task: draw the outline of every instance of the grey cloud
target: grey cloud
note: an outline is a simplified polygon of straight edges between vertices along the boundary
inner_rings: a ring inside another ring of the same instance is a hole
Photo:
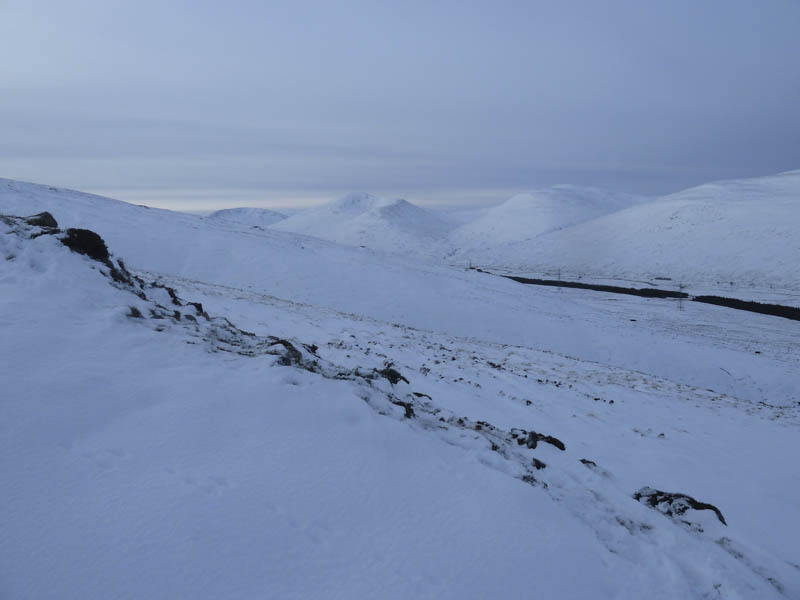
[[[366,189],[395,196],[446,198],[448,192],[484,197],[530,186],[568,181],[657,194],[716,178],[754,175],[800,168],[800,4],[781,1],[707,0],[654,3],[625,0],[609,2],[327,2],[158,2],[13,0],[0,4],[0,55],[14,59],[0,62],[0,176],[24,178],[85,189],[262,190],[265,195],[335,194],[347,189]]]

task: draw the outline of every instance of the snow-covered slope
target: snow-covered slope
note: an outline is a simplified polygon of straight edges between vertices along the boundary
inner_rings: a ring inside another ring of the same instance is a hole
[[[600,544],[543,494],[531,496],[531,487],[475,461],[472,454],[404,425],[389,400],[392,385],[363,379],[335,379],[297,367],[281,366],[281,354],[218,321],[209,323],[189,305],[175,306],[162,288],[139,287],[155,299],[140,298],[101,274],[105,266],[71,253],[51,236],[16,237],[0,222],[0,264],[3,398],[0,408],[0,465],[4,489],[0,503],[0,577],[4,598],[216,598],[449,597],[519,590],[535,583],[578,593],[580,586],[529,566],[530,556],[541,539],[557,539],[542,565],[584,559],[597,567],[588,580],[602,586],[609,577],[591,548]],[[177,322],[168,316],[146,319],[161,303],[182,314]],[[131,318],[129,306],[135,306],[146,318]],[[529,520],[532,509],[542,521]]]
[[[274,224],[287,218],[287,216],[279,212],[266,209],[249,207],[234,208],[218,210],[205,217],[210,220],[216,220],[228,223],[232,223],[247,227],[264,229]]]
[[[329,203],[298,213],[272,226],[277,230],[312,236],[353,246],[364,246],[374,249],[408,255],[431,256],[455,226],[433,212],[400,199],[394,200],[380,199],[366,193],[352,193]]]
[[[0,218],[0,474],[0,586],[9,598],[355,598],[422,598],[511,597],[620,598],[660,595],[665,598],[791,598],[800,596],[800,547],[795,534],[800,477],[792,465],[800,422],[796,397],[774,381],[791,382],[799,363],[795,323],[698,305],[680,313],[664,303],[535,289],[473,273],[415,267],[386,257],[292,238],[213,228],[203,220],[122,205],[104,199],[16,184],[29,195],[0,194],[0,214],[15,204],[69,205],[101,224],[132,250],[140,233],[152,228],[157,249],[142,248],[129,262],[152,261],[151,269],[175,266],[225,279],[210,260],[225,247],[230,279],[249,277],[255,285],[231,285],[126,270],[120,263],[82,257],[61,244],[62,232]],[[697,346],[694,360],[710,372],[718,361],[770,391],[772,403],[761,403],[683,383],[678,370],[673,378],[552,353],[549,347],[557,338],[576,334],[576,320],[584,331],[578,346],[608,343],[633,363],[646,344],[659,345],[661,361]],[[239,264],[236,254],[268,247],[314,277],[283,281],[273,289],[283,298],[264,293],[281,274],[276,263]],[[366,283],[350,287],[351,311],[335,310],[337,262],[346,258]],[[425,290],[440,282],[471,310],[493,308],[479,328],[456,308],[452,320],[441,320],[452,298]],[[406,325],[419,321],[417,295],[435,315],[426,331]],[[376,282],[386,284],[400,301],[390,307]],[[720,513],[680,495],[658,494],[647,486],[713,503]],[[201,256],[169,262],[182,245]],[[369,317],[382,311],[396,323]]]
[[[531,239],[546,233],[626,208],[644,201],[644,197],[594,188],[571,185],[557,185],[516,195],[499,205],[491,208],[480,217],[454,231],[449,240],[458,253],[472,253],[509,243]]]
[[[654,345],[651,330],[630,325],[624,312],[616,319],[608,319],[605,305],[573,303],[584,296],[554,296],[542,290],[474,272],[415,262],[400,256],[382,254],[270,229],[262,231],[210,221],[198,216],[137,206],[84,193],[4,180],[0,182],[0,214],[31,214],[49,210],[63,227],[85,227],[99,232],[132,268],[241,289],[408,326],[505,344],[530,345],[586,359],[631,368],[758,401],[770,401],[775,397],[788,397],[796,387],[795,377],[779,366],[753,360],[749,348],[724,347],[710,354],[693,340],[678,339],[668,344]],[[737,377],[727,375],[736,364]],[[773,321],[768,317],[764,325],[771,328]]]
[[[773,176],[713,183],[690,189],[529,240],[502,245],[466,256],[475,263],[526,272],[553,273],[558,269],[565,275],[614,278],[645,279],[664,277],[693,286],[723,286],[774,285],[800,290],[800,170]]]

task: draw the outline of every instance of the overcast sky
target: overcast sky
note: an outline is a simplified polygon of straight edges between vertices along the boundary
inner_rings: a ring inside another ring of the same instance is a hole
[[[153,205],[192,209],[237,205],[281,206],[317,202],[355,189],[424,203],[497,202],[513,192],[554,183],[579,183],[656,195],[715,179],[752,176],[800,168],[800,0],[439,1],[353,2],[346,1],[0,0],[0,176],[70,187]]]

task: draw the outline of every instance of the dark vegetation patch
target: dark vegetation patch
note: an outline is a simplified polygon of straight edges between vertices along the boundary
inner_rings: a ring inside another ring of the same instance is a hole
[[[783,305],[764,303],[710,295],[691,296],[685,292],[679,291],[664,290],[653,288],[632,288],[570,281],[552,280],[504,275],[498,275],[523,284],[583,289],[651,298],[672,299],[685,299],[740,310],[795,320],[800,320],[800,308]],[[483,273],[492,274],[476,268],[472,270]],[[669,280],[669,278],[655,277],[659,280]],[[633,323],[637,319],[630,319]]]
[[[670,493],[648,487],[643,487],[634,494],[633,498],[638,501],[649,506],[670,517],[675,518],[682,516],[688,509],[701,510],[710,510],[714,512],[721,523],[727,525],[726,521],[721,512],[717,507],[711,504],[698,501],[692,497],[681,493]]]
[[[170,297],[172,304],[176,306],[183,306],[174,288],[164,285],[159,282],[155,282],[150,283],[150,287],[154,288],[163,289],[167,292]]]
[[[413,404],[411,402],[407,402],[392,398],[390,400],[394,405],[402,407],[404,410],[404,417],[409,419],[415,417],[415,412],[413,408]]]
[[[97,261],[110,265],[108,249],[103,239],[96,232],[86,229],[71,228],[66,230],[66,235],[61,240],[62,243],[73,251],[87,256]]]
[[[200,302],[186,302],[186,305],[194,307],[197,315],[202,316],[208,321],[211,319],[204,309]]]
[[[781,305],[742,300],[731,298],[709,295],[703,295],[692,297],[693,301],[715,305],[762,314],[781,317],[794,320],[800,320],[800,308]]]
[[[616,515],[615,519],[617,523],[624,527],[631,535],[650,531],[653,527],[648,524],[644,523],[639,523]]]
[[[144,281],[140,278],[130,273],[122,259],[117,259],[117,265],[114,265],[110,260],[107,264],[110,266],[109,275],[114,282],[128,289],[142,299],[147,301],[147,297],[143,290],[144,286]]]
[[[391,363],[388,363],[383,370],[376,370],[377,374],[386,379],[393,385],[398,384],[401,380],[408,384],[409,383],[408,379],[401,374],[395,369],[393,367]]]
[[[534,431],[527,431],[523,429],[511,429],[511,436],[516,440],[518,445],[526,445],[527,448],[531,449],[535,449],[540,441],[551,444],[560,450],[565,452],[565,445],[561,440],[550,435],[544,435]]]
[[[268,345],[271,346],[280,345],[286,350],[277,362],[283,366],[289,366],[302,364],[303,360],[301,352],[289,341],[281,338],[276,338]]]
[[[579,282],[520,277],[507,275],[501,275],[501,276],[524,284],[582,289],[630,295],[651,298],[688,298],[689,294],[678,291],[663,290],[654,288],[629,288],[618,286],[614,286]]]

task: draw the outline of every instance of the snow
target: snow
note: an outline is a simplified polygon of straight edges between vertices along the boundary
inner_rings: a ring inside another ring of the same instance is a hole
[[[483,252],[499,245],[526,240],[638,204],[644,201],[643,197],[595,188],[571,185],[557,185],[516,195],[499,205],[491,208],[478,218],[462,226],[452,233],[449,241],[459,255],[481,259]]]
[[[800,546],[796,533],[800,477],[794,466],[800,422],[798,323],[719,307],[520,285],[508,280],[274,230],[139,207],[81,193],[3,180],[0,184],[0,214],[52,213],[62,227],[86,227],[98,232],[146,285],[131,289],[106,277],[107,266],[67,250],[56,237],[0,220],[0,471],[5,486],[0,502],[0,595],[16,598],[486,597],[536,595],[571,598],[800,598]],[[726,527],[709,511],[687,511],[685,524],[633,500],[633,493],[647,486],[713,503],[725,515]],[[541,441],[532,450],[510,438],[516,427],[558,437],[565,451]],[[268,336],[289,340],[303,353],[303,362],[284,367]],[[396,384],[367,376],[389,363],[407,379]],[[130,305],[145,315],[181,311],[182,319],[130,318]],[[362,215],[381,203],[362,196],[351,210]],[[173,287],[185,303],[178,307],[154,282]],[[212,320],[202,318],[185,301],[200,301]],[[414,407],[412,419],[396,401]],[[547,465],[536,471],[533,457]]]
[[[558,185],[521,193],[496,206],[451,213],[429,210],[398,200],[382,200],[368,194],[353,194],[320,207],[305,210],[271,226],[275,229],[435,262],[461,266],[473,265],[496,272],[627,285],[683,289],[696,294],[712,294],[800,306],[800,222],[797,217],[800,204],[800,170],[776,175],[711,183],[656,199],[576,185]]]
[[[353,246],[364,246],[378,250],[420,256],[430,256],[439,252],[438,248],[455,225],[431,211],[400,199],[391,200],[381,199],[366,193],[352,193],[324,205],[302,211],[272,226],[277,230],[302,234]]]
[[[754,287],[800,291],[800,185],[800,170],[772,176],[719,182],[700,186],[615,212],[528,240],[499,243],[491,248],[461,256],[461,262],[472,260],[475,264],[506,269],[516,272],[555,274],[559,269],[562,276],[653,281],[656,277],[667,277],[675,287],[680,283],[698,289],[716,290],[730,296],[732,289]]]
[[[263,229],[287,218],[287,216],[279,212],[261,208],[245,207],[239,207],[219,210],[207,215],[206,219],[213,220],[217,220],[247,226],[253,228],[258,228]]]

